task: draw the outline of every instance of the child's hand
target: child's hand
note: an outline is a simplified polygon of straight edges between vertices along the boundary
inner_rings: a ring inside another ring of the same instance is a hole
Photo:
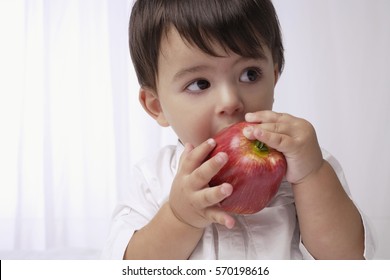
[[[180,159],[179,168],[172,185],[169,200],[169,204],[175,216],[181,221],[191,226],[198,228],[203,228],[212,223],[218,223],[224,225],[228,228],[234,227],[234,218],[230,216],[216,205],[232,193],[233,189],[231,185],[226,183],[209,189],[208,184],[211,179],[227,162],[227,155],[224,153],[220,153],[208,160],[204,162],[205,159],[215,146],[215,140],[210,139],[195,148],[189,144],[185,144],[185,149]]]
[[[251,128],[244,129],[245,136],[249,139],[258,139],[271,147],[281,152],[285,155],[287,162],[287,168],[286,179],[293,184],[297,184],[301,182],[311,174],[319,169],[323,163],[322,153],[318,143],[314,127],[308,121],[286,114],[277,113],[272,111],[260,111],[258,112],[245,114],[246,121],[259,124]]]

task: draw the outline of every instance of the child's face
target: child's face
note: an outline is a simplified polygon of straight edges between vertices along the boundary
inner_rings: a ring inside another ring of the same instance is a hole
[[[149,94],[147,98],[154,99],[143,103],[153,104],[153,115],[161,125],[166,126],[170,125],[183,143],[190,143],[196,146],[214,135],[222,129],[232,124],[244,120],[245,113],[272,109],[274,90],[278,75],[277,68],[274,64],[270,50],[264,46],[265,59],[255,59],[245,58],[231,52],[227,52],[217,45],[215,49],[221,57],[211,56],[182,40],[176,30],[172,29],[162,40],[158,64],[157,94]],[[141,97],[141,102],[146,99]]]

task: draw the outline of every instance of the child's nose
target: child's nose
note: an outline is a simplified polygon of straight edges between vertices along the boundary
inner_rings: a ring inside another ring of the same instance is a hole
[[[230,88],[226,88],[221,90],[217,96],[218,100],[217,101],[217,105],[216,110],[219,115],[231,115],[238,112],[242,112],[244,107],[244,106],[238,91],[234,89]]]

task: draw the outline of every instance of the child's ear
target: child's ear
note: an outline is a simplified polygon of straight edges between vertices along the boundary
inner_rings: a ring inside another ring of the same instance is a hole
[[[165,127],[169,126],[169,124],[165,117],[163,110],[162,110],[160,102],[158,96],[154,91],[147,88],[141,87],[140,91],[139,92],[139,100],[141,104],[147,113],[158,122],[161,126]]]
[[[280,75],[279,71],[279,67],[277,63],[275,63],[274,68],[274,85],[275,87],[277,83]]]

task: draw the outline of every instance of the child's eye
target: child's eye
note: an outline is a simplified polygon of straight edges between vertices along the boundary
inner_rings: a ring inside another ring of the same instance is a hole
[[[210,83],[206,80],[204,80],[200,79],[193,82],[186,87],[187,90],[191,92],[198,92],[206,89],[210,87]]]
[[[249,68],[244,71],[240,77],[240,81],[243,82],[253,82],[260,78],[261,76],[261,70],[257,68]]]

